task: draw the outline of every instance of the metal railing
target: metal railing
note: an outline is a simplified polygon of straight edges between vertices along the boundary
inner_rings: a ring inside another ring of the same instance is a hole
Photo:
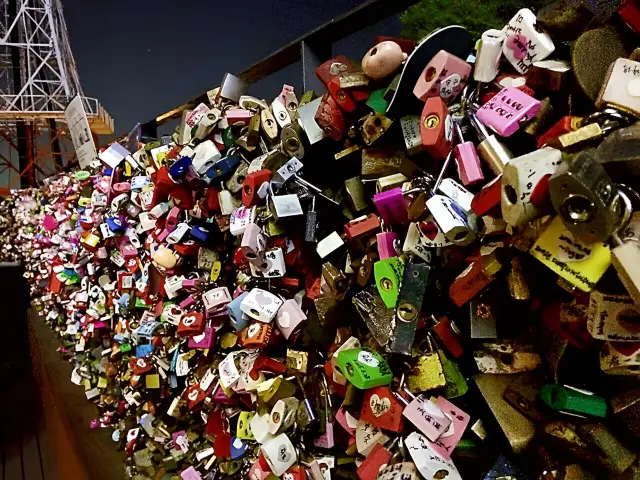
[[[420,0],[367,0],[357,7],[344,14],[333,19],[289,43],[262,60],[236,75],[249,83],[254,83],[271,75],[299,61],[302,61],[302,83],[304,91],[311,89],[322,91],[326,89],[315,76],[315,70],[318,65],[331,58],[332,45],[342,39],[408,8]],[[181,105],[160,114],[142,125],[143,134],[156,138],[158,126],[181,116],[184,110],[193,108],[203,102],[208,102],[207,91]]]

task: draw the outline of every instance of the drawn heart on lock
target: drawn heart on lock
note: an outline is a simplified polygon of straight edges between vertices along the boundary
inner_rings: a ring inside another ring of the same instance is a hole
[[[288,463],[291,459],[291,454],[288,450],[285,444],[281,444],[278,448],[278,460],[279,460],[284,463]]]
[[[370,399],[369,403],[372,411],[375,417],[379,417],[383,415],[388,411],[389,411],[391,407],[391,403],[390,399],[386,397],[381,399],[378,394],[373,394]]]
[[[278,320],[279,325],[283,328],[289,328],[291,324],[290,320],[290,316],[289,312],[283,311],[280,316]]]
[[[257,292],[255,296],[255,301],[259,304],[257,305],[264,306],[269,305],[272,303],[272,299],[265,295],[260,291],[258,292]]]
[[[192,338],[195,343],[200,343],[204,340],[206,336],[206,332],[199,335],[193,336]]]
[[[364,351],[360,351],[362,352],[359,352],[357,360],[361,363],[374,368],[379,366],[379,362],[370,352]]]
[[[199,395],[199,391],[196,389],[194,389],[190,391],[187,396],[190,401],[196,401]]]
[[[419,229],[428,239],[432,241],[436,238],[440,231],[437,225],[434,221],[425,221],[419,223]]]
[[[528,48],[527,45],[528,41],[527,37],[521,34],[514,34],[507,39],[506,46],[513,51],[513,55],[515,59],[520,60],[525,57],[528,52]]]

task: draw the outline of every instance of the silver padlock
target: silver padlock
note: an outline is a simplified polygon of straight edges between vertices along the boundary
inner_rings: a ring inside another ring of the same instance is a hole
[[[614,233],[621,221],[623,212],[622,203],[616,187],[601,165],[596,160],[593,149],[586,149],[576,154],[573,158],[563,162],[549,180],[549,191],[553,205],[566,228],[575,236],[586,243],[590,244],[608,239]]]

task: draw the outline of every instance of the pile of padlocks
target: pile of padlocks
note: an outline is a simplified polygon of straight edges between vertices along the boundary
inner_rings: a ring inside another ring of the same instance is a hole
[[[329,93],[306,92],[299,98],[287,84],[272,103],[247,95],[248,85],[229,73],[204,103],[185,113],[174,136],[143,140],[137,130],[108,148],[87,169],[48,178],[42,188],[19,191],[0,208],[4,259],[24,258],[35,304],[60,336],[63,354],[75,365],[72,378],[101,412],[90,427],[113,428],[113,441],[127,453],[126,474],[135,479],[283,478],[287,480],[344,478],[373,479],[640,479],[637,457],[640,432],[640,217],[636,213],[640,165],[640,69],[635,33],[640,32],[640,6],[632,0],[609,12],[579,1],[556,2],[536,14],[522,8],[502,30],[488,30],[476,44],[463,27],[447,26],[418,42],[379,38],[358,65],[341,55],[326,62],[315,71]]]

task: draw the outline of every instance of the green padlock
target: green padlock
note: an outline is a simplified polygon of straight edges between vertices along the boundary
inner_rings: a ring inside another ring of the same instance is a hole
[[[540,391],[540,398],[551,408],[558,411],[563,411],[572,414],[585,415],[595,417],[606,418],[608,411],[607,401],[603,398],[592,393],[577,389],[553,384],[547,384],[542,387]]]
[[[459,397],[465,394],[468,390],[468,385],[456,362],[455,362],[448,358],[442,350],[438,350],[438,354],[440,358],[446,382],[444,394],[445,398],[450,399]]]
[[[387,308],[395,308],[397,303],[400,289],[400,283],[402,279],[404,271],[404,264],[400,257],[391,257],[386,259],[375,262],[374,267],[374,275],[378,291],[384,303]]]
[[[367,99],[366,105],[370,107],[375,113],[385,114],[389,103],[384,97],[386,89],[379,89],[381,90],[376,90],[371,93],[368,100]]]
[[[227,149],[235,145],[236,139],[237,141],[237,137],[234,133],[231,126],[228,126],[222,133],[222,139],[224,144]]]
[[[385,359],[378,353],[365,348],[358,348],[343,351],[338,354],[337,363],[341,373],[347,378],[347,380],[357,388],[362,390],[380,386],[384,386],[389,385],[392,381],[393,375]]]

